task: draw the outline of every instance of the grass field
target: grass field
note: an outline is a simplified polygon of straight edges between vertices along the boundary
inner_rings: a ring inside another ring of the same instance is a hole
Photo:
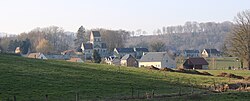
[[[227,70],[229,66],[232,67],[233,67],[237,68],[241,66],[240,60],[239,62],[238,60],[237,62],[236,57],[219,57],[215,58],[205,58],[209,64],[208,68],[209,66],[209,69],[213,70],[211,69],[222,70]],[[178,58],[177,57],[178,62],[177,60],[177,67],[181,66],[182,64],[183,66],[184,60],[182,60],[182,61]]]
[[[115,97],[131,96],[132,89],[135,92],[139,91],[141,95],[154,90],[156,94],[164,94],[177,93],[181,88],[183,93],[190,92],[190,87],[187,86],[192,84],[203,85],[211,85],[214,81],[219,82],[228,82],[228,78],[209,76],[194,75],[188,74],[178,73],[159,71],[150,70],[143,68],[136,68],[118,67],[101,64],[73,63],[62,61],[43,60],[29,59],[21,57],[2,54],[0,54],[0,101],[5,99],[11,98],[15,95],[18,101],[44,101],[44,96],[47,94],[49,97],[50,101],[74,101],[76,92],[79,92],[80,99],[87,100],[97,100],[110,98]],[[250,73],[247,71],[232,71],[229,70],[225,72],[230,72],[235,73],[239,75],[246,76],[250,76]],[[211,71],[207,71],[213,74],[218,74],[223,71],[216,70],[218,71],[213,70]],[[201,89],[194,89],[197,91],[204,91]]]

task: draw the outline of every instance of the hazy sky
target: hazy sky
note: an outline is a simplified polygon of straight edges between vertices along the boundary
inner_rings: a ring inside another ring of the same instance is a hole
[[[163,26],[178,25],[183,24],[187,21],[193,21],[204,22],[213,21],[217,22],[228,21],[233,21],[234,16],[239,12],[250,8],[250,0],[0,0],[0,32],[14,33],[18,34],[22,32],[27,32],[37,27],[45,27],[54,25],[57,26],[62,27],[67,31],[71,31],[76,32],[78,28],[82,25],[87,29],[96,28],[119,29],[131,30],[142,29],[152,33],[153,30],[157,28],[162,28]]]

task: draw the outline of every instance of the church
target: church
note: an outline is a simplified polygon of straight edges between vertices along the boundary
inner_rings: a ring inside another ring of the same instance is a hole
[[[107,54],[107,48],[106,43],[103,43],[101,37],[101,35],[99,31],[91,31],[90,37],[90,41],[86,43],[82,43],[81,48],[83,53],[85,57],[85,59],[92,59],[92,57],[94,50],[95,50],[99,53],[101,57],[105,57]]]

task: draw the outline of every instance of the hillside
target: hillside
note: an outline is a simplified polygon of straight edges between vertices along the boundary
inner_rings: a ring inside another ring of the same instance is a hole
[[[97,64],[73,63],[61,61],[42,60],[30,59],[25,58],[11,55],[0,54],[0,100],[7,100],[8,98],[12,99],[15,94],[17,101],[39,101],[45,99],[45,95],[49,96],[50,101],[70,101],[75,99],[76,93],[79,93],[79,98],[86,100],[115,99],[127,96],[131,96],[132,89],[135,96],[139,90],[139,96],[145,95],[146,92],[150,92],[154,91],[156,95],[178,93],[180,88],[183,94],[191,91],[190,85],[212,85],[213,81],[220,82],[228,82],[228,78],[224,78],[211,76],[205,76],[186,74],[169,72],[150,70],[142,68],[136,68],[118,67],[106,65]],[[247,72],[242,70],[243,76],[250,76]],[[195,91],[205,91],[201,89],[194,88]],[[213,71],[210,73],[216,73],[219,71]],[[230,81],[233,82],[234,78]]]
[[[231,29],[234,23],[226,21],[221,23],[211,22],[200,23],[196,22],[187,22],[183,25],[173,26],[163,27],[161,31],[159,28],[156,34],[148,36],[138,36],[130,37],[127,41],[126,46],[129,47],[145,47],[150,48],[150,44],[153,42],[157,41],[161,41],[165,43],[167,47],[166,49],[169,50],[178,50],[191,49],[195,49],[199,50],[207,48],[215,48],[220,50],[222,48],[224,41]]]

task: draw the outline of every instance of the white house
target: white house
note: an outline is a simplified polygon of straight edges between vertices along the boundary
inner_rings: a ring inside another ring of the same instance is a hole
[[[204,57],[220,57],[221,56],[220,52],[216,49],[204,49],[201,54],[203,58]]]
[[[163,52],[147,52],[149,53],[145,53],[142,57],[139,62],[139,67],[144,67],[153,66],[159,68],[176,68],[176,64],[175,60],[172,59],[168,54],[169,53]]]

